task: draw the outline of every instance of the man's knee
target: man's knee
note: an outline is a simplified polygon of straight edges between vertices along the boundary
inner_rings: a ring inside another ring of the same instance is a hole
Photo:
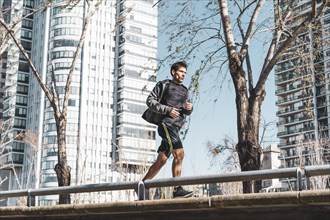
[[[158,162],[160,166],[164,166],[166,164],[167,160],[162,160],[158,161]]]
[[[158,155],[156,163],[160,164],[158,165],[160,166],[164,166],[166,163],[168,158],[167,157],[164,153],[160,152],[162,153],[158,153],[160,154]]]
[[[172,152],[173,155],[175,159],[182,160],[183,160],[184,156],[184,152],[183,148],[178,148],[180,149],[174,149]]]

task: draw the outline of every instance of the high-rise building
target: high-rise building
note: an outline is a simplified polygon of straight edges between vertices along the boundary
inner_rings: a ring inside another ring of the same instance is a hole
[[[127,181],[140,179],[141,175],[152,162],[155,156],[155,139],[156,127],[145,122],[141,117],[142,112],[146,109],[145,101],[147,96],[155,84],[157,62],[156,58],[157,48],[157,7],[153,7],[155,0],[107,0],[102,3],[94,15],[88,28],[84,45],[75,67],[71,85],[71,92],[68,104],[68,114],[66,136],[67,157],[71,170],[71,185],[78,185],[92,183]],[[83,17],[87,10],[87,5],[82,1],[72,9],[62,8],[64,0],[57,0],[53,6],[47,10],[37,12],[29,19],[31,26],[28,33],[31,52],[31,58],[36,66],[44,82],[50,87],[52,83],[52,70],[54,72],[60,104],[63,100],[65,87],[72,60],[82,31]],[[29,75],[29,67],[26,65],[26,74],[24,79],[28,80],[23,98],[29,100],[25,105],[24,130],[31,130],[39,135],[39,143],[34,146],[23,145],[24,154],[24,163],[20,175],[21,188],[37,188],[54,187],[58,185],[54,167],[57,163],[56,129],[53,111],[50,104],[34,77]],[[101,201],[113,201],[133,198],[134,192],[109,192],[92,193],[78,195],[72,199],[82,202]],[[42,196],[38,198],[38,204],[43,205],[56,204],[58,196]],[[27,1],[35,8],[40,1],[24,0],[24,5]],[[18,98],[18,92],[14,95],[5,92],[5,99],[9,97]],[[17,106],[11,107],[18,112]],[[20,71],[11,71],[18,75]],[[8,52],[8,57],[14,56]],[[6,107],[4,113],[8,112]],[[16,76],[15,81],[20,77]]]
[[[1,55],[1,61],[0,65],[1,71],[1,88],[0,95],[1,99],[0,110],[1,117],[0,119],[2,124],[1,131],[0,162],[0,175],[5,181],[6,189],[17,189],[20,185],[19,179],[21,176],[24,157],[24,144],[14,138],[26,129],[26,120],[28,104],[28,92],[30,76],[29,67],[23,57],[20,53],[18,48],[14,43],[12,39],[9,39],[6,49]],[[33,16],[27,16],[32,9],[33,5],[32,1],[6,0],[0,1],[2,15],[6,22],[15,21],[19,19],[18,15],[25,17],[21,22],[14,27],[13,31],[16,36],[29,55],[31,54],[32,42],[32,24]]]
[[[282,167],[302,167],[306,165],[315,165],[319,164],[330,163],[329,139],[330,133],[330,91],[329,87],[330,47],[328,43],[330,38],[330,15],[328,10],[323,17],[316,20],[304,33],[300,34],[298,38],[283,55],[281,59],[275,67],[275,78],[277,102],[276,103],[278,109],[277,113],[278,121],[277,127],[278,131],[277,135],[279,139],[280,158]],[[292,22],[287,26],[296,27],[307,13],[311,11],[312,6],[311,1],[297,1],[294,10]],[[282,180],[283,184],[292,189],[296,188],[295,179]],[[281,6],[284,7],[289,3],[283,0]]]

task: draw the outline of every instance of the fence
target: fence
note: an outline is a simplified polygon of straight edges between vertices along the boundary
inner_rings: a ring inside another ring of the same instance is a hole
[[[102,191],[127,190],[133,190],[137,191],[138,199],[142,200],[146,199],[146,191],[151,188],[160,187],[166,187],[180,185],[191,185],[213,183],[235,182],[278,178],[296,178],[297,184],[297,190],[302,191],[302,186],[303,176],[305,177],[307,189],[309,189],[309,177],[315,176],[330,175],[330,165],[321,165],[317,166],[307,166],[303,169],[297,168],[292,168],[274,169],[242,172],[211,175],[194,176],[186,177],[169,178],[140,181],[109,183],[90,184],[75,186],[69,186],[49,188],[4,191],[0,192],[0,198],[5,198],[25,196],[27,197],[27,206],[33,206],[35,196],[75,193],[97,192]]]

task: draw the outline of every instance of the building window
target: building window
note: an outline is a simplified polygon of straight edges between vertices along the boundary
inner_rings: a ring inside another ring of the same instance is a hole
[[[12,150],[15,151],[24,151],[24,143],[18,142],[13,142]]]
[[[54,112],[52,111],[50,112],[46,112],[45,115],[45,120],[54,119]]]
[[[55,163],[55,161],[46,161],[42,162],[42,169],[54,169]]]
[[[27,41],[21,40],[21,43],[25,50],[31,51],[32,43]]]
[[[138,33],[142,33],[142,29],[137,27],[131,26],[130,29],[130,31]]]
[[[15,118],[14,121],[14,127],[19,128],[25,128],[26,124],[26,120],[24,119],[19,119]]]
[[[74,56],[74,52],[72,51],[58,51],[56,52],[52,52],[50,57],[51,59],[66,58],[73,58]]]
[[[25,117],[27,113],[27,109],[22,107],[17,107],[15,110],[15,116],[18,116]]]
[[[19,62],[19,71],[25,72],[29,72],[29,67],[28,63],[23,62]]]
[[[25,105],[27,105],[28,101],[28,98],[26,97],[21,96],[17,95],[16,98],[16,104]]]
[[[23,163],[23,155],[21,154],[13,154],[12,157],[12,162],[17,163]]]
[[[62,47],[77,47],[78,43],[78,41],[74,40],[56,40],[51,43],[54,45],[51,45],[51,48]]]
[[[66,129],[68,131],[77,131],[78,129],[78,124],[74,123],[68,123]]]
[[[70,89],[70,94],[75,95],[79,95],[80,91],[80,88],[78,87],[73,87],[73,85]],[[60,95],[61,94],[65,94],[65,87],[63,86],[58,86],[57,89]]]
[[[76,100],[70,99],[68,101],[68,106],[76,106]]]
[[[32,38],[32,31],[30,31],[22,29],[21,32],[21,37],[27,39],[31,40]]]
[[[43,137],[43,144],[55,144],[57,139],[57,137],[55,136],[45,136],[47,137]]]
[[[33,8],[34,6],[34,0],[24,0],[24,7],[26,7]]]
[[[22,20],[22,26],[23,28],[32,29],[33,27],[33,22],[29,20]]]
[[[42,182],[57,182],[57,178],[56,174],[44,174],[46,175],[42,175]]]
[[[44,131],[47,132],[52,131],[56,131],[56,124],[54,123],[48,123],[50,124],[45,124],[44,127]]]
[[[23,17],[24,17],[29,14],[31,14],[26,18],[33,19],[33,16],[34,14],[32,9],[28,9],[26,7],[23,11]]]
[[[22,94],[23,94],[27,95],[28,93],[28,86],[22,85],[18,85],[17,88],[17,93]]]
[[[51,26],[62,24],[71,24],[78,25],[78,26],[82,25],[82,20],[81,18],[73,17],[57,17],[59,18],[52,19],[51,22]]]
[[[138,36],[127,34],[126,37],[127,40],[133,42],[141,44],[142,42],[142,38]]]

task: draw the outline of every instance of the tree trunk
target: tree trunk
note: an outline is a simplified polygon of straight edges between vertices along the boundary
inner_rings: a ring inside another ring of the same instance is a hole
[[[58,163],[56,164],[54,169],[57,175],[58,184],[60,187],[63,186],[70,186],[71,180],[71,168],[72,167],[68,166],[67,160],[66,147],[66,121],[62,115],[60,118],[57,118],[56,123],[57,128],[58,146]],[[59,204],[70,204],[71,202],[70,194],[60,194],[59,197]]]
[[[238,52],[232,55],[230,62],[230,70],[235,88],[236,96],[237,118],[237,124],[238,144],[235,146],[239,156],[240,165],[242,171],[259,170],[262,164],[262,150],[259,143],[259,125],[260,121],[261,105],[265,96],[264,88],[260,94],[255,94],[254,90],[250,87],[250,97],[248,97],[248,92],[244,69],[242,67],[240,58]],[[261,189],[261,180],[256,181],[243,181],[243,193],[259,192]]]

